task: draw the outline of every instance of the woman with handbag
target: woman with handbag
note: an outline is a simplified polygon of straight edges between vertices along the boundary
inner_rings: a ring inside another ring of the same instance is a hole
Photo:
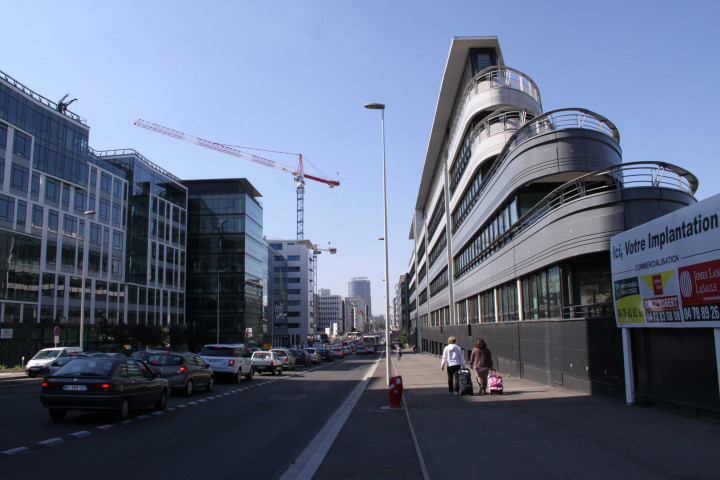
[[[487,389],[487,381],[489,372],[493,367],[492,355],[483,338],[478,338],[471,354],[470,362],[471,368],[475,369],[477,375],[477,379],[480,389],[479,395],[485,394]]]

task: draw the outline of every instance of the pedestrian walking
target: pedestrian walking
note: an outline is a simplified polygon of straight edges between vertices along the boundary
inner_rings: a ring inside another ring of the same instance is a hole
[[[448,338],[448,344],[444,349],[441,362],[441,370],[444,370],[447,365],[448,387],[451,394],[458,395],[459,393],[459,383],[456,378],[457,372],[460,368],[465,368],[465,362],[460,347],[456,345],[456,338],[452,336]]]
[[[479,394],[481,395],[486,394],[488,374],[493,365],[492,355],[483,338],[478,338],[476,341],[475,346],[471,354],[470,365],[475,371],[477,376],[477,380],[480,389]]]
[[[396,345],[397,353],[397,359],[400,360],[402,356],[402,349],[400,344],[398,344]]]

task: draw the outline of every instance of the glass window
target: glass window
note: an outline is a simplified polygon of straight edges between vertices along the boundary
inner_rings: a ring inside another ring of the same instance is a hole
[[[35,228],[42,228],[43,224],[43,207],[38,205],[33,205],[32,216],[32,226]]]
[[[94,194],[90,194],[89,197],[88,210],[95,210],[96,208],[96,197]]]
[[[26,159],[30,159],[30,153],[31,139],[26,135],[16,130],[14,137],[14,144],[13,153]]]
[[[90,183],[91,187],[96,187],[97,183],[97,170],[95,167],[91,167],[90,172]]]
[[[105,246],[109,246],[109,229],[108,227],[104,227],[103,230],[103,245]]]
[[[62,189],[62,202],[63,206],[68,207],[69,207],[70,203],[70,189],[69,185],[67,185],[63,184]]]
[[[59,215],[57,211],[51,210],[49,210],[49,214],[48,219],[49,219],[48,226],[48,231],[56,233],[58,232],[59,219]]]
[[[57,243],[53,241],[48,240],[46,248],[46,265],[50,266],[54,266],[56,264],[57,250]]]
[[[7,134],[8,130],[6,126],[4,124],[0,124],[0,148],[5,149],[6,149],[7,145]]]
[[[113,233],[113,248],[117,249],[122,250],[123,246],[123,236],[122,231],[114,230]]]
[[[11,177],[11,186],[12,188],[26,192],[28,191],[29,181],[29,169],[20,165],[12,164]]]
[[[97,224],[91,223],[90,226],[90,239],[91,243],[97,244],[100,245],[101,226]]]
[[[63,234],[67,236],[75,237],[77,232],[77,220],[75,216],[64,214],[63,230]]]
[[[74,197],[74,210],[78,212],[82,212],[86,211],[86,192],[81,190],[76,189]]]
[[[31,189],[31,194],[35,196],[39,196],[40,190],[40,174],[37,172],[33,172],[32,176]]]
[[[116,197],[121,198],[122,196],[122,184],[120,180],[116,178],[114,179],[113,180],[113,195]]]
[[[13,222],[14,218],[14,212],[15,206],[14,199],[11,197],[3,195],[0,195],[0,219],[9,222]]]
[[[100,187],[102,191],[109,193],[111,192],[111,178],[109,174],[102,172],[101,175],[101,183]]]
[[[58,181],[51,178],[46,177],[45,194],[45,199],[55,202],[59,202],[60,190],[60,185]]]
[[[101,198],[99,204],[100,202],[100,207],[99,214],[100,218],[105,219],[109,219],[110,211],[110,204],[108,200],[103,198]]]
[[[17,213],[17,225],[25,225],[26,223],[27,207],[27,202],[18,200]]]

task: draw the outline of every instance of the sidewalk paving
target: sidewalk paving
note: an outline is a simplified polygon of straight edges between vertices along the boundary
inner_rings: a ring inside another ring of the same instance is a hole
[[[389,394],[385,381],[385,360],[379,362],[373,377],[314,476],[314,480],[368,478],[409,479],[480,478],[555,479],[559,478],[606,479],[679,479],[720,479],[720,424],[707,419],[688,417],[658,408],[629,406],[619,399],[580,394],[504,376],[504,395],[456,396],[448,394],[446,373],[440,370],[440,358],[432,355],[405,353],[399,361],[395,355],[391,360],[393,375],[403,376],[405,409],[389,409]],[[413,438],[413,431],[425,466],[420,461]]]

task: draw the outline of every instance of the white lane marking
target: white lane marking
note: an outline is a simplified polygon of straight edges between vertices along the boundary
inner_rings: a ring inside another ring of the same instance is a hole
[[[82,431],[80,431],[72,433],[69,435],[77,438],[89,436],[91,435],[91,432],[84,430]]]
[[[31,450],[27,447],[19,447],[8,450],[2,452],[2,453],[10,456],[22,453],[26,453],[30,451]]]
[[[96,427],[96,429],[107,431],[115,428],[114,425],[110,424],[106,424],[108,425],[104,425]]]
[[[379,363],[379,359],[370,366],[363,378],[325,425],[295,461],[280,478],[280,480],[311,480],[326,455],[367,385],[369,379]]]
[[[64,442],[65,441],[60,438],[53,438],[39,442],[38,443],[44,446],[49,447],[64,443]]]

